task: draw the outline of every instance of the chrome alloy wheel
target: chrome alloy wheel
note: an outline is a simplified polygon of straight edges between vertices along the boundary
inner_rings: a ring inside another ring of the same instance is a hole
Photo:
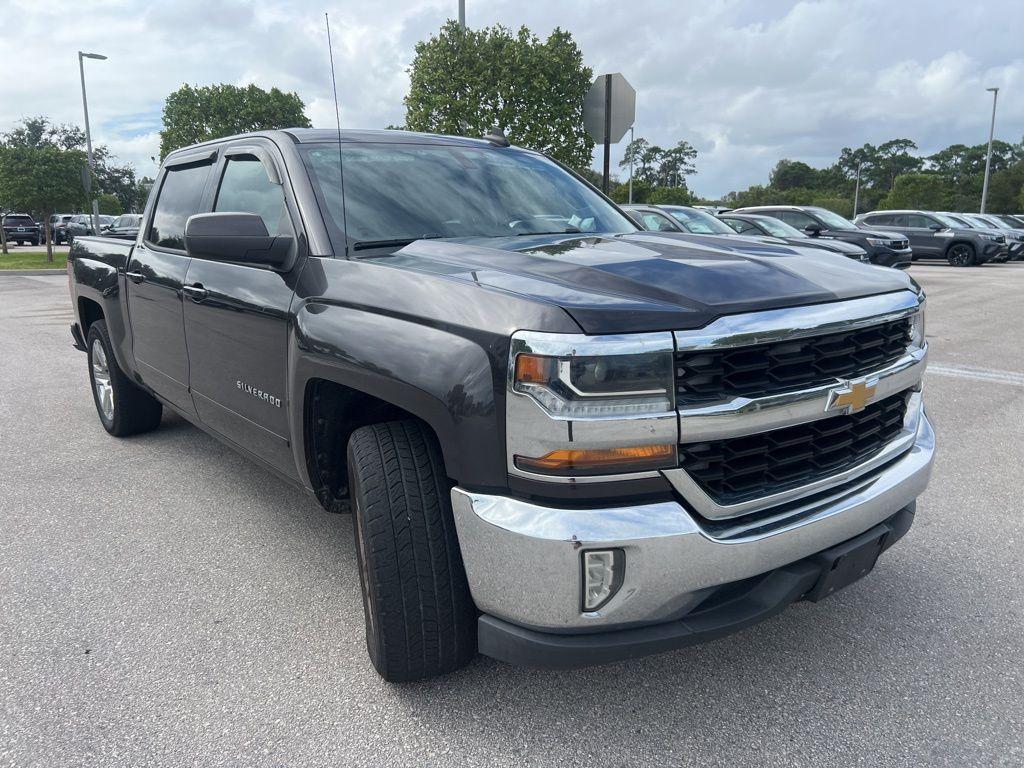
[[[112,422],[114,417],[114,394],[109,367],[105,350],[99,338],[93,340],[91,351],[91,362],[93,385],[98,405],[104,419],[108,422]]]

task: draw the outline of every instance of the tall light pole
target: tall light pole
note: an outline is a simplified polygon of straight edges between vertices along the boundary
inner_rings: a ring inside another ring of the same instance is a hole
[[[629,204],[633,204],[633,165],[634,161],[633,159],[634,151],[630,149],[629,172],[628,199]],[[630,126],[630,143],[628,148],[632,147],[634,139],[634,127]]]
[[[990,133],[986,158],[985,170],[982,195],[980,209],[980,213],[985,214],[989,181],[993,139],[994,135],[994,125],[996,110],[996,106],[999,88],[998,87],[986,88],[986,90],[993,93],[993,100]]]
[[[462,31],[465,31],[465,27],[466,7],[465,0],[459,0],[459,16],[458,20],[459,22],[459,26]]]
[[[853,207],[853,217],[856,217],[858,209],[859,199],[859,189],[861,177],[862,162],[858,162],[857,168],[855,190],[855,195]]]
[[[91,195],[94,166],[94,157],[92,144],[87,101],[84,68],[84,58],[104,60],[108,57],[104,55],[79,51],[78,55],[80,70],[87,147],[88,169],[88,178],[87,193]],[[98,201],[95,196],[92,196],[92,207],[93,235],[99,235]]]

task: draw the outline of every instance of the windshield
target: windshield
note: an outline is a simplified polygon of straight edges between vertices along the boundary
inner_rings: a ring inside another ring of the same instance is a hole
[[[670,214],[683,225],[686,230],[694,234],[718,234],[734,236],[737,232],[717,218],[705,212],[693,209],[676,207],[664,207]]]
[[[964,217],[976,228],[980,228],[987,229],[994,228],[993,224],[978,216],[974,215],[965,215]]]
[[[344,185],[344,211],[337,144],[306,146],[301,150],[337,248],[346,240],[355,249],[398,246],[419,238],[493,237],[555,233],[625,233],[638,228],[591,188],[545,157],[513,149],[443,145],[385,144],[346,144],[343,151]]]
[[[964,226],[951,217],[944,214],[932,213],[931,216],[947,227],[957,228],[961,228]]]
[[[858,228],[853,223],[841,216],[827,209],[815,207],[810,209],[824,222],[829,229],[838,230],[857,230]]]
[[[808,236],[804,233],[781,220],[769,217],[758,217],[756,220],[758,224],[772,235],[777,237],[786,238],[807,238]]]

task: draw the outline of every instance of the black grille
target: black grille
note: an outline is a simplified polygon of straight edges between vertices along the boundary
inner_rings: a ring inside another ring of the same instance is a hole
[[[836,474],[871,458],[900,433],[906,410],[906,395],[900,394],[870,405],[859,413],[839,416],[758,434],[722,440],[680,445],[681,465],[696,483],[718,503],[726,505],[766,496]]]
[[[911,332],[909,318],[875,326],[802,339],[730,349],[676,353],[676,386],[679,405],[718,401],[737,396],[756,397],[826,384],[837,378],[857,378],[897,360],[906,352]]]

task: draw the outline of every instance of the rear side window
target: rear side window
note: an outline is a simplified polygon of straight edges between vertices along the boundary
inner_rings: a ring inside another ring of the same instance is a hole
[[[288,215],[282,186],[270,181],[261,161],[252,156],[243,155],[229,158],[224,171],[214,208],[216,212],[254,213],[261,216],[269,235],[294,234]]]
[[[892,215],[888,214],[873,214],[864,218],[869,225],[894,225],[894,219]]]
[[[148,239],[152,244],[169,249],[184,250],[184,230],[187,219],[200,211],[203,193],[212,166],[209,162],[204,164],[175,167],[168,169],[161,187],[150,227]]]

